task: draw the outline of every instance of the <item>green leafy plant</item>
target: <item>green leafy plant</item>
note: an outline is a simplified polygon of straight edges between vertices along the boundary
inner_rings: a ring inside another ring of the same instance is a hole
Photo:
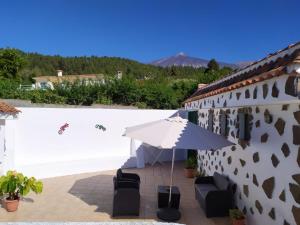
[[[204,177],[206,174],[205,170],[200,168],[200,170],[196,172],[196,177]]]
[[[185,162],[185,168],[188,169],[195,169],[197,166],[197,161],[196,157],[189,157]]]
[[[241,210],[237,209],[230,209],[229,211],[229,215],[231,219],[236,220],[241,220],[245,219],[245,216]]]
[[[38,181],[33,177],[28,178],[21,173],[15,172],[17,171],[8,171],[6,175],[0,177],[0,196],[7,196],[8,201],[9,200],[16,200],[20,198],[20,196],[24,196],[28,194],[31,190],[32,191],[37,194],[41,193],[43,189],[43,183],[40,181]]]

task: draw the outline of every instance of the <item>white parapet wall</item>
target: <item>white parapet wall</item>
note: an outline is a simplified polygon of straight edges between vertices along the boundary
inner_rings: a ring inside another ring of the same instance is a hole
[[[80,173],[115,169],[124,166],[134,166],[134,163],[130,162],[135,154],[132,153],[132,144],[129,138],[122,136],[126,127],[169,117],[175,114],[177,110],[144,110],[122,109],[98,109],[76,108],[19,108],[22,112],[19,116],[18,120],[14,123],[14,139],[7,137],[14,141],[14,149],[10,150],[13,157],[12,168],[31,176],[31,175],[41,178],[66,175]],[[64,124],[68,124],[62,134],[57,133]],[[148,159],[143,159],[145,163],[154,160],[149,158],[149,154],[140,154],[148,157]],[[162,160],[168,160],[170,155],[168,153],[162,156]],[[185,154],[178,154],[178,160],[185,158]],[[158,152],[153,152],[154,157]]]

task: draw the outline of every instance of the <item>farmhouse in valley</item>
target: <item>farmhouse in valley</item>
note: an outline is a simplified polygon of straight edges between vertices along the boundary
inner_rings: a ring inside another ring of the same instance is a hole
[[[83,82],[87,84],[104,84],[105,82],[105,76],[102,74],[90,74],[70,75],[63,75],[63,71],[61,70],[57,70],[57,76],[42,76],[34,77],[35,83],[33,86],[34,89],[48,89],[46,88],[54,89],[54,84],[59,84],[65,82],[73,83],[77,81]],[[116,76],[115,74],[116,79],[122,79],[122,71],[117,71]]]
[[[63,75],[63,71],[61,70],[57,70],[57,76],[42,76],[34,77],[35,83],[35,88],[38,89],[48,89],[46,88],[54,89],[54,84],[58,84],[60,83],[67,82],[74,83],[75,81],[79,81],[84,82],[88,84],[95,83],[104,83],[104,75],[102,74],[91,74],[71,75]]]

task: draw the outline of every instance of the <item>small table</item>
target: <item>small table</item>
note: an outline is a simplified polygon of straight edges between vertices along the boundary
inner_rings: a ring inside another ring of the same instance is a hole
[[[159,185],[157,190],[158,198],[158,208],[164,208],[168,207],[169,193],[170,188],[169,186],[165,186]],[[170,207],[173,208],[178,209],[180,204],[180,192],[178,187],[176,186],[172,186],[171,200],[171,204]]]

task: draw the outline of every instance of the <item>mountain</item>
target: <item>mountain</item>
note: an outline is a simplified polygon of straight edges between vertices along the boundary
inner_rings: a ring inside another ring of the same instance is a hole
[[[255,61],[240,61],[242,62],[238,62],[234,63],[240,68],[243,68],[248,66],[254,62]]]
[[[150,63],[152,65],[164,67],[177,66],[182,66],[182,67],[186,66],[190,66],[195,68],[206,67],[209,61],[210,60],[193,57],[187,55],[182,52],[181,52],[177,54],[177,55],[164,58],[157,60],[154,61]],[[228,63],[222,62],[218,62],[221,67],[230,67],[234,69],[239,68],[239,66],[235,64]]]

